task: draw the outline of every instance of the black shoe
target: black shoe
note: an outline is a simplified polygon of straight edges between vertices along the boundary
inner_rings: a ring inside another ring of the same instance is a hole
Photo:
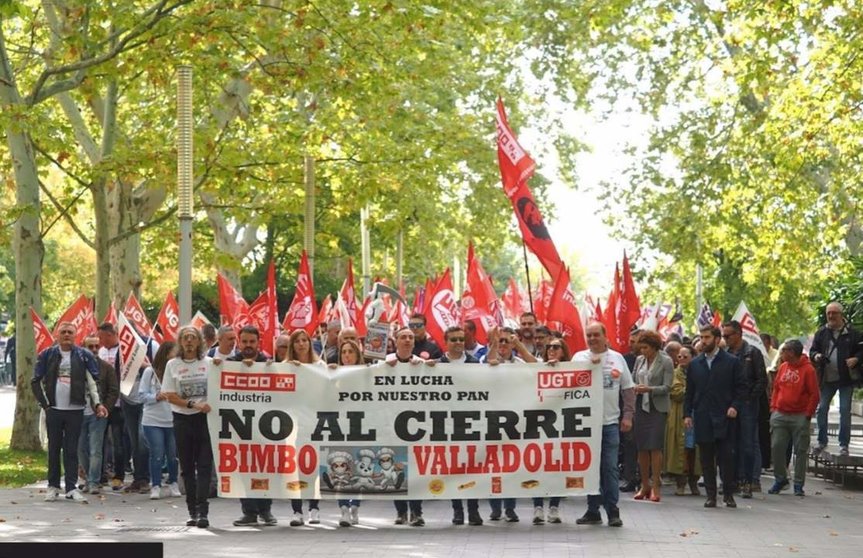
[[[706,508],[715,508],[717,507],[717,503],[716,498],[712,496],[708,496],[707,500],[705,501],[704,506]]]
[[[501,518],[501,510],[493,510],[489,516],[489,520],[494,521],[499,521]]]
[[[453,510],[452,524],[457,525],[464,525],[464,512],[461,510]]]
[[[483,520],[478,512],[473,512],[468,514],[468,524],[471,526],[479,526],[483,525]]]
[[[621,519],[618,510],[608,514],[608,525],[611,527],[622,527],[623,523]]]
[[[415,527],[421,527],[425,526],[425,522],[421,514],[415,514],[417,515],[413,515],[411,519],[410,526]]]
[[[245,515],[245,513],[242,517],[237,520],[233,521],[233,526],[258,526],[257,516],[251,515]]]
[[[186,526],[193,527],[197,526],[198,518],[197,514],[190,514],[189,518],[186,522]]]
[[[208,521],[208,517],[205,515],[203,515],[198,518],[197,525],[198,528],[207,528],[210,526],[210,522]]]
[[[752,493],[751,484],[749,483],[743,483],[743,484],[740,490],[740,494],[742,498],[747,499],[751,499],[752,497]]]
[[[506,522],[519,522],[519,518],[514,509],[508,509],[504,511],[505,519]]]
[[[600,513],[596,512],[592,512],[588,511],[581,517],[575,520],[577,525],[602,525],[602,519]]]
[[[725,506],[729,508],[734,508],[738,507],[734,499],[733,495],[729,494],[730,495],[725,495],[723,499]]]
[[[278,521],[274,515],[270,512],[266,512],[258,514],[259,515],[265,526],[276,526],[278,523]]]
[[[407,518],[406,514],[398,514],[394,522],[395,525],[403,525],[407,523]]]
[[[632,482],[628,482],[619,488],[620,493],[621,492],[635,492],[639,485],[636,483]]]

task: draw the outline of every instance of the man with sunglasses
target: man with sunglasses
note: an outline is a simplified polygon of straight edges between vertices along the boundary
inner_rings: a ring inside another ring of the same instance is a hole
[[[442,363],[475,364],[480,363],[477,359],[465,352],[465,330],[460,326],[456,325],[448,328],[445,333],[446,347],[446,351],[438,361]],[[478,499],[467,499],[468,517],[468,524],[472,526],[481,526],[483,522],[478,510]],[[453,517],[451,522],[455,525],[464,525],[464,506],[461,499],[452,499]]]
[[[101,492],[100,480],[102,476],[103,466],[103,451],[104,439],[108,424],[107,415],[101,416],[91,410],[90,406],[85,406],[81,431],[78,446],[78,456],[79,464],[84,470],[87,483],[84,491],[95,495]],[[84,346],[95,357],[100,369],[97,385],[100,398],[106,410],[111,409],[119,396],[119,385],[112,366],[108,363],[98,358],[99,340],[96,335],[84,338]]]
[[[442,355],[442,351],[432,339],[428,337],[426,330],[426,317],[420,313],[415,313],[410,317],[408,326],[414,334],[415,342],[413,350],[413,354],[425,360],[435,360],[440,359]]]

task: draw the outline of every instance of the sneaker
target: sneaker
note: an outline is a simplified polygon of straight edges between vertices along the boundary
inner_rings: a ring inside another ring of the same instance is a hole
[[[258,526],[257,517],[253,515],[248,515],[244,514],[241,518],[233,521],[233,526]]]
[[[599,512],[595,512],[587,511],[584,515],[576,520],[576,525],[598,525],[602,524],[602,520]]]
[[[182,495],[179,487],[177,482],[173,482],[175,483],[170,483],[168,486],[170,492],[170,496],[173,497],[181,497]]]
[[[747,499],[752,499],[752,491],[750,483],[743,483],[741,487],[740,494],[742,498]]]
[[[798,484],[794,483],[793,489],[794,495],[800,497],[804,497],[805,495],[804,489],[802,484]]]
[[[768,493],[773,495],[778,494],[782,491],[787,489],[789,487],[789,483],[787,479],[785,480],[776,480],[773,485],[768,491]]]
[[[704,504],[705,509],[706,508],[717,508],[717,503],[716,498],[717,497],[708,495],[708,496]]]
[[[186,522],[186,526],[193,527],[197,526],[198,518],[197,514],[190,514],[189,518]]]
[[[351,526],[351,522],[350,513],[348,506],[340,506],[341,513],[341,517],[339,521],[339,527],[347,527]]]
[[[101,487],[98,483],[92,483],[88,485],[88,487],[87,492],[92,495],[97,495],[101,493]]]
[[[395,525],[403,525],[407,523],[407,518],[406,514],[398,514],[394,522]]]
[[[499,521],[501,518],[501,511],[502,510],[498,509],[492,511],[489,517],[489,520],[494,521]]]
[[[559,511],[559,507],[550,507],[547,518],[548,523],[555,524],[560,524],[562,521],[560,517]]]
[[[76,485],[79,490],[83,490],[87,487],[87,482],[85,478],[80,476],[79,476],[77,480]]]
[[[66,493],[66,499],[71,500],[75,502],[84,504],[88,502],[86,498],[81,491],[76,488]]]
[[[117,491],[121,490],[123,487],[123,480],[117,478],[113,478],[110,482],[110,487],[111,485],[112,490]]]
[[[533,520],[533,525],[541,525],[545,523],[545,517],[544,508],[540,506],[536,506],[534,511]]]
[[[57,487],[48,486],[44,500],[44,501],[48,502],[52,502],[57,501],[60,491]]]
[[[453,525],[464,525],[464,514],[463,510],[453,510],[453,516],[451,521]]]
[[[422,515],[420,514],[417,514],[413,515],[410,522],[410,526],[415,527],[421,527],[425,526],[425,522]]]
[[[504,513],[506,522],[519,522],[519,518],[514,509],[507,509]]]
[[[358,525],[359,523],[359,507],[357,506],[351,506],[350,511],[350,521],[351,525]]]
[[[150,499],[153,500],[157,500],[161,498],[161,486],[153,486],[150,491]]]
[[[295,512],[289,524],[291,527],[296,527],[304,525],[304,518],[302,512]]]
[[[481,516],[480,516],[478,512],[473,512],[468,514],[468,524],[471,526],[479,526],[483,525],[483,520]]]
[[[319,511],[318,509],[310,509],[309,512],[309,524],[320,524]]]
[[[849,448],[848,446],[841,446],[840,449],[840,453],[839,451],[840,456],[848,456],[850,455]]]
[[[264,526],[277,526],[278,522],[277,518],[270,512],[264,512],[259,514]]]
[[[203,528],[208,528],[210,525],[208,518],[206,515],[200,515],[198,518],[196,526],[199,528],[205,529]]]

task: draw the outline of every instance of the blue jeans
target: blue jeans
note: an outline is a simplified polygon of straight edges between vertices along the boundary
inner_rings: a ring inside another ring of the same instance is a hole
[[[760,464],[760,448],[758,434],[759,401],[755,400],[743,403],[739,408],[738,417],[739,435],[737,447],[738,453],[736,464],[739,482],[750,483],[760,479],[760,466],[758,475],[754,476],[756,461]]]
[[[168,479],[168,484],[177,483],[178,473],[177,448],[173,428],[143,425],[143,431],[149,451],[149,469],[152,486],[156,487],[161,485],[162,471],[162,466],[167,459]]]
[[[836,384],[832,384],[824,383],[821,387],[820,396],[820,400],[817,411],[818,441],[820,445],[827,446],[827,425],[829,408],[832,400],[837,391],[839,392],[840,415],[839,446],[848,446],[850,442],[851,410],[851,400],[854,387],[849,385],[840,387]]]
[[[600,506],[604,507],[608,514],[618,513],[619,487],[618,455],[620,442],[620,429],[618,424],[612,424],[602,426],[602,437],[600,467],[600,495],[588,495],[588,513],[599,513]]]
[[[339,499],[338,502],[339,507],[348,506],[360,507],[361,503],[361,500],[353,499]]]
[[[108,419],[98,417],[94,414],[84,415],[80,434],[78,440],[78,462],[85,469],[88,485],[98,485],[102,475],[103,445]]]
[[[562,497],[549,497],[549,507],[559,507],[560,502]],[[540,497],[536,497],[538,498],[533,498],[533,503],[534,507],[544,507],[544,499]]]

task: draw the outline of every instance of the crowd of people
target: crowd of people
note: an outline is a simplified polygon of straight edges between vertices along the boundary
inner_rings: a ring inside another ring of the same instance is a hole
[[[776,495],[793,484],[794,495],[803,497],[812,417],[817,414],[819,451],[827,445],[827,411],[836,392],[840,398],[839,450],[847,455],[850,438],[850,393],[860,383],[863,339],[846,321],[840,304],[831,302],[826,311],[827,324],[816,333],[808,356],[799,340],[790,338],[777,350],[770,335],[763,335],[768,357],[744,340],[740,322],[703,327],[694,338],[662,338],[654,331],[633,330],[627,355],[611,350],[603,324],[595,322],[584,328],[588,349],[572,356],[560,333],[538,323],[533,313],[523,313],[518,328],[500,327],[488,331],[488,345],[479,344],[474,321],[447,328],[441,348],[427,335],[425,316],[415,313],[405,327],[395,328],[389,342],[385,364],[433,365],[438,362],[494,366],[517,362],[542,362],[555,367],[576,357],[601,364],[603,377],[603,421],[600,458],[600,492],[587,498],[587,511],[575,521],[580,525],[602,524],[602,508],[611,527],[623,526],[619,507],[620,493],[634,491],[634,499],[661,503],[664,480],[670,479],[676,496],[700,494],[700,478],[706,493],[705,507],[716,507],[720,489],[725,507],[736,508],[735,493],[746,499],[761,490],[762,471],[772,466],[775,480],[768,492]],[[86,502],[86,495],[112,490],[149,494],[150,499],[181,496],[180,477],[189,515],[187,526],[209,527],[209,499],[215,495],[214,462],[208,427],[207,376],[210,362],[241,361],[247,364],[271,361],[313,364],[331,368],[372,363],[364,356],[363,343],[356,330],[334,321],[323,325],[316,339],[301,330],[282,334],[274,341],[274,356],[260,350],[260,335],[256,327],[181,327],[176,343],[145,339],[149,366],[141,369],[129,394],[120,393],[119,342],[115,325],[105,323],[79,347],[75,345],[76,329],[72,323],[59,324],[56,344],[38,355],[31,385],[38,403],[45,410],[48,433],[48,487],[45,499]],[[243,498],[237,526],[277,526],[271,499]],[[478,499],[452,500],[452,524],[483,525]],[[559,497],[533,499],[533,524],[562,523]],[[394,500],[396,525],[424,526],[421,500]],[[320,523],[319,500],[292,500],[291,526]],[[515,498],[489,499],[489,521],[519,522]],[[341,527],[359,524],[360,499],[340,499]],[[787,470],[793,459],[794,465],[790,484]]]

